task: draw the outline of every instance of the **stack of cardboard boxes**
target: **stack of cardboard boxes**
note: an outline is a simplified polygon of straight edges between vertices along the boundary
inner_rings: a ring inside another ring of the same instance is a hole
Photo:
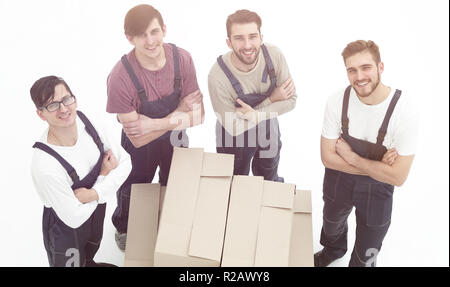
[[[296,190],[295,185],[265,181],[262,177],[248,176],[233,176],[234,156],[226,154],[206,153],[202,149],[188,148],[175,148],[165,196],[161,195],[159,184],[138,184],[132,186],[127,244],[125,258],[125,266],[313,266],[313,252],[311,206],[311,192]]]

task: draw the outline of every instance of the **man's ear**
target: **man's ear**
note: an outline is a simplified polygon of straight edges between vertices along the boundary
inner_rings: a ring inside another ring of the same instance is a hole
[[[164,38],[166,35],[167,29],[165,23],[162,28],[163,36]]]
[[[231,41],[228,37],[226,40],[227,45],[230,49],[234,49],[232,47]]]
[[[42,110],[37,109],[36,112],[39,117],[44,121],[48,121],[47,120],[44,116]]]
[[[379,68],[380,74],[383,73],[384,69],[384,63],[382,62],[379,63]]]
[[[131,36],[126,34],[126,37],[130,44],[133,44],[131,45],[135,46],[134,37],[135,36]]]

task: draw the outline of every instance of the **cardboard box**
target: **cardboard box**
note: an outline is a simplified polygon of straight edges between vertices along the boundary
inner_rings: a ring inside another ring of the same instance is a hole
[[[163,186],[160,190],[159,184],[136,184],[132,186],[125,266],[288,266],[313,266],[312,218],[311,213],[311,191],[296,190],[295,185],[265,181],[262,177],[244,176],[233,176],[233,155],[204,153],[202,149],[192,149],[175,148],[165,197]]]
[[[158,224],[160,200],[160,184],[133,184],[131,188],[130,203],[127,237],[124,266],[129,267],[149,267],[153,266],[154,254]]]
[[[226,154],[206,153],[200,148],[196,149],[174,148],[168,183],[164,199],[164,205],[161,215],[156,244],[154,262],[154,266],[220,266],[228,206],[228,202],[234,164],[234,156]]]
[[[311,196],[310,191],[294,190],[296,185],[266,181],[262,177],[234,176],[232,185],[222,262],[222,266],[313,266],[312,218],[311,211]]]

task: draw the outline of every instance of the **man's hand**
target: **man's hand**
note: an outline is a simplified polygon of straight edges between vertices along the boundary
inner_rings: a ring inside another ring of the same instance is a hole
[[[292,97],[295,93],[296,92],[295,87],[293,80],[289,78],[280,86],[275,88],[269,98],[271,102],[275,102],[280,101],[287,100]]]
[[[138,114],[138,119],[135,121],[130,122],[122,123],[123,129],[125,133],[128,137],[138,137],[154,131],[158,130],[158,128],[155,120],[144,115],[140,114]]]
[[[114,169],[118,166],[118,162],[111,150],[109,150],[105,152],[103,159],[101,168],[100,175],[104,176],[108,175],[110,171]]]
[[[354,159],[357,154],[353,152],[353,151],[350,145],[341,137],[337,140],[336,144],[335,149],[336,147],[336,153],[348,163],[351,165],[353,165]]]
[[[395,162],[399,155],[395,149],[394,147],[393,149],[389,149],[383,156],[382,162],[390,166]]]
[[[242,106],[236,108],[236,112],[239,118],[254,122],[255,123],[259,122],[258,121],[258,112],[253,109],[252,107],[241,100],[239,99],[237,99],[237,103],[238,103]]]
[[[177,108],[178,111],[183,112],[188,112],[193,110],[196,105],[199,106],[202,104],[202,98],[203,98],[202,94],[199,89],[181,99],[179,104]]]
[[[87,203],[98,200],[98,195],[95,189],[77,188],[79,189],[74,190],[75,195],[80,202],[84,204]]]

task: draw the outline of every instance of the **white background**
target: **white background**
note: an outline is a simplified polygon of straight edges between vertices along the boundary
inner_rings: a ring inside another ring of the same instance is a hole
[[[217,56],[227,52],[225,22],[228,15],[239,9],[246,8],[257,12],[263,19],[262,33],[266,42],[277,45],[284,53],[298,91],[298,103],[293,111],[280,117],[283,146],[279,171],[288,183],[296,183],[299,189],[311,189],[313,193],[313,230],[315,252],[321,248],[319,241],[322,218],[322,182],[324,169],[320,159],[319,144],[324,107],[328,96],[349,84],[340,54],[347,43],[358,39],[373,40],[380,46],[382,60],[386,66],[381,80],[390,87],[403,89],[405,96],[414,97],[420,105],[421,121],[421,136],[416,156],[407,182],[395,191],[392,223],[377,262],[379,266],[449,266],[449,175],[448,153],[449,149],[449,84],[448,80],[449,26],[448,1],[439,0],[317,1],[252,1],[248,0],[198,1],[165,0],[146,2],[155,6],[162,14],[167,26],[166,42],[172,42],[191,52],[197,71],[198,82],[204,95],[206,119],[204,124],[189,130],[191,147],[204,147],[206,151],[215,152],[214,128],[215,120],[207,89],[207,75]],[[123,20],[127,11],[142,1],[42,1],[0,0],[0,93],[2,101],[0,116],[1,132],[0,151],[1,155],[0,172],[0,266],[48,266],[42,239],[42,206],[32,184],[30,173],[31,146],[47,126],[36,115],[29,93],[30,87],[38,78],[52,74],[64,77],[78,99],[79,108],[95,119],[108,122],[118,141],[120,129],[113,116],[106,114],[106,78],[115,63],[132,48],[123,35]],[[103,243],[96,259],[123,265],[123,253],[118,250],[113,239],[114,228],[109,218],[116,202],[113,197],[108,206]],[[353,244],[355,221],[353,213],[349,220],[349,253],[332,266],[347,266]]]

